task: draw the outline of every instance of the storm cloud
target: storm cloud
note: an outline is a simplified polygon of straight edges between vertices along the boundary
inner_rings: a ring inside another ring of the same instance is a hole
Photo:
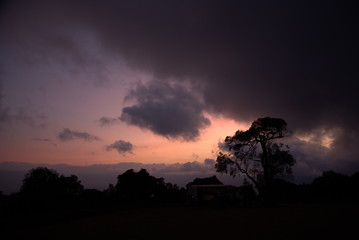
[[[131,142],[127,142],[122,140],[119,140],[105,147],[107,151],[115,150],[122,155],[125,155],[127,153],[132,153],[133,146]]]
[[[100,139],[99,137],[92,135],[86,132],[80,132],[71,130],[67,128],[64,128],[63,131],[58,134],[58,139],[62,141],[69,141],[79,139],[84,140],[90,142],[95,141],[99,141]]]
[[[170,139],[175,139],[179,138],[189,142],[197,139],[200,134],[200,130],[210,125],[210,121],[204,116],[204,112],[205,106],[200,97],[196,95],[196,91],[179,84],[171,84],[167,82],[158,82],[154,81],[147,84],[140,84],[126,96],[127,99],[133,99],[137,102],[131,106],[123,108],[121,118],[125,122],[129,124],[138,126],[144,129],[148,129],[159,135],[165,136]]]
[[[302,1],[298,2],[276,1],[261,1],[254,3],[246,1],[238,1],[225,3],[218,1],[108,1],[105,5],[100,1],[92,0],[90,5],[87,1],[35,1],[30,4],[17,1],[6,9],[2,26],[6,37],[10,42],[20,44],[25,38],[27,45],[49,47],[43,51],[53,51],[60,49],[74,58],[74,62],[85,63],[90,57],[83,53],[71,34],[75,30],[86,28],[100,41],[107,52],[121,56],[134,68],[152,72],[159,78],[165,80],[171,77],[178,80],[189,78],[195,81],[202,81],[206,88],[203,92],[206,102],[206,108],[234,119],[250,121],[256,118],[269,115],[283,117],[296,129],[311,130],[323,125],[341,127],[346,129],[354,127],[358,119],[358,111],[356,107],[357,73],[357,38],[354,33],[358,19],[354,5],[331,2]],[[22,9],[25,13],[19,19],[16,13]],[[21,30],[26,28],[27,38],[23,37]]]

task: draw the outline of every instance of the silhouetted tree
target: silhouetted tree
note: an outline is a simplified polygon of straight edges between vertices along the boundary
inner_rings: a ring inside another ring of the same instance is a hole
[[[253,185],[245,178],[243,182],[242,186],[239,187],[239,189],[243,198],[242,200],[243,206],[249,206],[253,204],[255,199],[256,199],[256,194]]]
[[[165,188],[164,178],[156,178],[150,175],[145,169],[141,169],[137,174],[133,169],[130,169],[125,172],[117,177],[118,181],[116,185],[116,192],[122,201],[131,202],[143,202],[158,198],[160,194]]]
[[[44,167],[37,167],[39,168],[32,169],[26,174],[21,187],[20,193],[23,199],[27,200],[28,204],[32,204],[37,206],[41,206],[50,205],[55,202],[59,203],[64,206],[66,200],[71,201],[71,198],[80,194],[83,189],[81,183],[75,175],[71,175],[70,177],[60,176],[55,170]]]
[[[347,200],[352,191],[351,186],[350,177],[346,175],[332,171],[325,171],[321,176],[314,179],[311,185],[312,194],[321,201],[330,202],[344,201]]]
[[[145,169],[141,169],[140,171],[136,172],[132,169],[125,172],[117,177],[118,181],[114,188],[111,184],[105,192],[108,196],[112,196],[115,194],[120,201],[127,203],[166,202],[175,202],[184,201],[185,195],[185,189],[180,189],[177,185],[165,182],[163,178],[157,178],[149,174]]]
[[[22,184],[20,192],[25,195],[38,196],[54,196],[58,193],[59,187],[59,174],[54,170],[43,167],[37,167],[39,168],[32,169],[26,174]]]
[[[290,132],[287,128],[287,124],[285,120],[277,118],[264,117],[266,118],[260,118],[253,122],[250,128],[245,131],[238,131],[232,136],[227,136],[225,140],[225,146],[229,151],[225,153],[221,152],[218,154],[215,167],[217,172],[229,174],[233,177],[243,175],[249,179],[254,184],[260,195],[267,192],[276,178],[280,178],[284,179],[292,176],[292,168],[295,164],[295,160],[289,152],[289,147],[276,141],[279,139],[289,136]]]
[[[78,180],[78,177],[74,175],[70,175],[69,177],[64,177],[66,176],[61,175],[59,179],[59,187],[61,188],[60,191],[63,195],[74,196],[79,196],[82,192],[84,189],[84,187],[82,185],[80,180]]]

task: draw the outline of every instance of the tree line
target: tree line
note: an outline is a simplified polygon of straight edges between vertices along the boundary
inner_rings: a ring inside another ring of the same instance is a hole
[[[185,189],[179,187],[175,184],[165,182],[163,178],[157,178],[150,175],[144,168],[137,172],[131,169],[117,176],[117,184],[109,184],[108,188],[103,191],[95,189],[85,189],[76,175],[67,176],[61,175],[56,171],[45,167],[39,167],[30,170],[24,177],[22,185],[19,192],[7,196],[0,193],[2,211],[6,211],[12,208],[18,211],[39,210],[66,209],[89,208],[105,208],[129,205],[154,204],[165,204],[183,202],[185,195]]]
[[[76,175],[67,176],[61,175],[54,170],[43,167],[39,167],[31,170],[25,175],[20,191],[7,196],[2,194],[0,196],[2,213],[13,210],[18,211],[76,209],[106,208],[126,206],[160,206],[168,204],[183,204],[188,203],[186,196],[186,189],[171,183],[165,182],[164,178],[157,178],[150,175],[144,168],[137,172],[131,169],[117,176],[117,182],[115,185],[109,184],[108,188],[102,191],[94,189],[85,189]],[[316,178],[309,184],[302,184],[298,185],[282,179],[275,179],[272,184],[269,192],[271,203],[285,204],[294,203],[313,203],[317,204],[328,203],[356,203],[359,199],[359,172],[350,176],[330,171],[326,171],[321,176]],[[236,188],[242,196],[238,202],[230,202],[238,206],[253,206],[260,203],[261,199],[260,195],[249,181],[244,181],[243,185]],[[197,178],[187,184],[187,187],[193,185],[224,185],[215,175],[207,178]]]

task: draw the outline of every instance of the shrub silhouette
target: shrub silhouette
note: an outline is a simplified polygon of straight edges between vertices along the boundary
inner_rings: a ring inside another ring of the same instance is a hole
[[[173,201],[180,201],[184,199],[184,190],[179,189],[177,185],[169,183],[165,183],[164,178],[157,178],[150,175],[145,169],[141,169],[140,171],[136,172],[132,169],[125,172],[117,177],[118,181],[114,188],[111,184],[107,192],[111,194],[116,193],[117,198],[120,202],[129,204],[134,203],[164,202]]]
[[[39,167],[29,171],[25,176],[20,192],[21,197],[29,207],[38,207],[43,208],[52,206],[56,204],[56,207],[63,206],[70,203],[74,201],[74,198],[80,195],[84,188],[81,184],[76,175],[71,175],[70,177],[66,177],[58,174],[55,170],[44,167]]]

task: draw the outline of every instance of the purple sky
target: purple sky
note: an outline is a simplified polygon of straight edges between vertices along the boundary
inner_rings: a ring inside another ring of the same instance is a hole
[[[206,160],[215,159],[219,142],[239,129],[246,129],[254,119],[267,116],[284,118],[295,135],[287,141],[297,161],[295,172],[297,181],[312,178],[329,169],[348,174],[359,171],[359,152],[358,67],[357,6],[342,2],[296,1],[123,1],[76,0],[48,1],[43,0],[21,1],[14,0],[1,2],[0,32],[0,172],[20,171],[16,162],[29,163],[28,168],[41,164],[66,164],[87,169],[94,164],[103,164],[112,169],[116,164],[129,163],[150,168],[153,174],[177,176],[172,180],[182,183],[191,176],[214,175],[214,170],[202,171]],[[183,170],[190,162],[202,167],[192,171]],[[151,168],[151,164],[162,164],[161,173]],[[168,169],[178,163],[175,174]],[[98,169],[100,175],[107,171]]]

